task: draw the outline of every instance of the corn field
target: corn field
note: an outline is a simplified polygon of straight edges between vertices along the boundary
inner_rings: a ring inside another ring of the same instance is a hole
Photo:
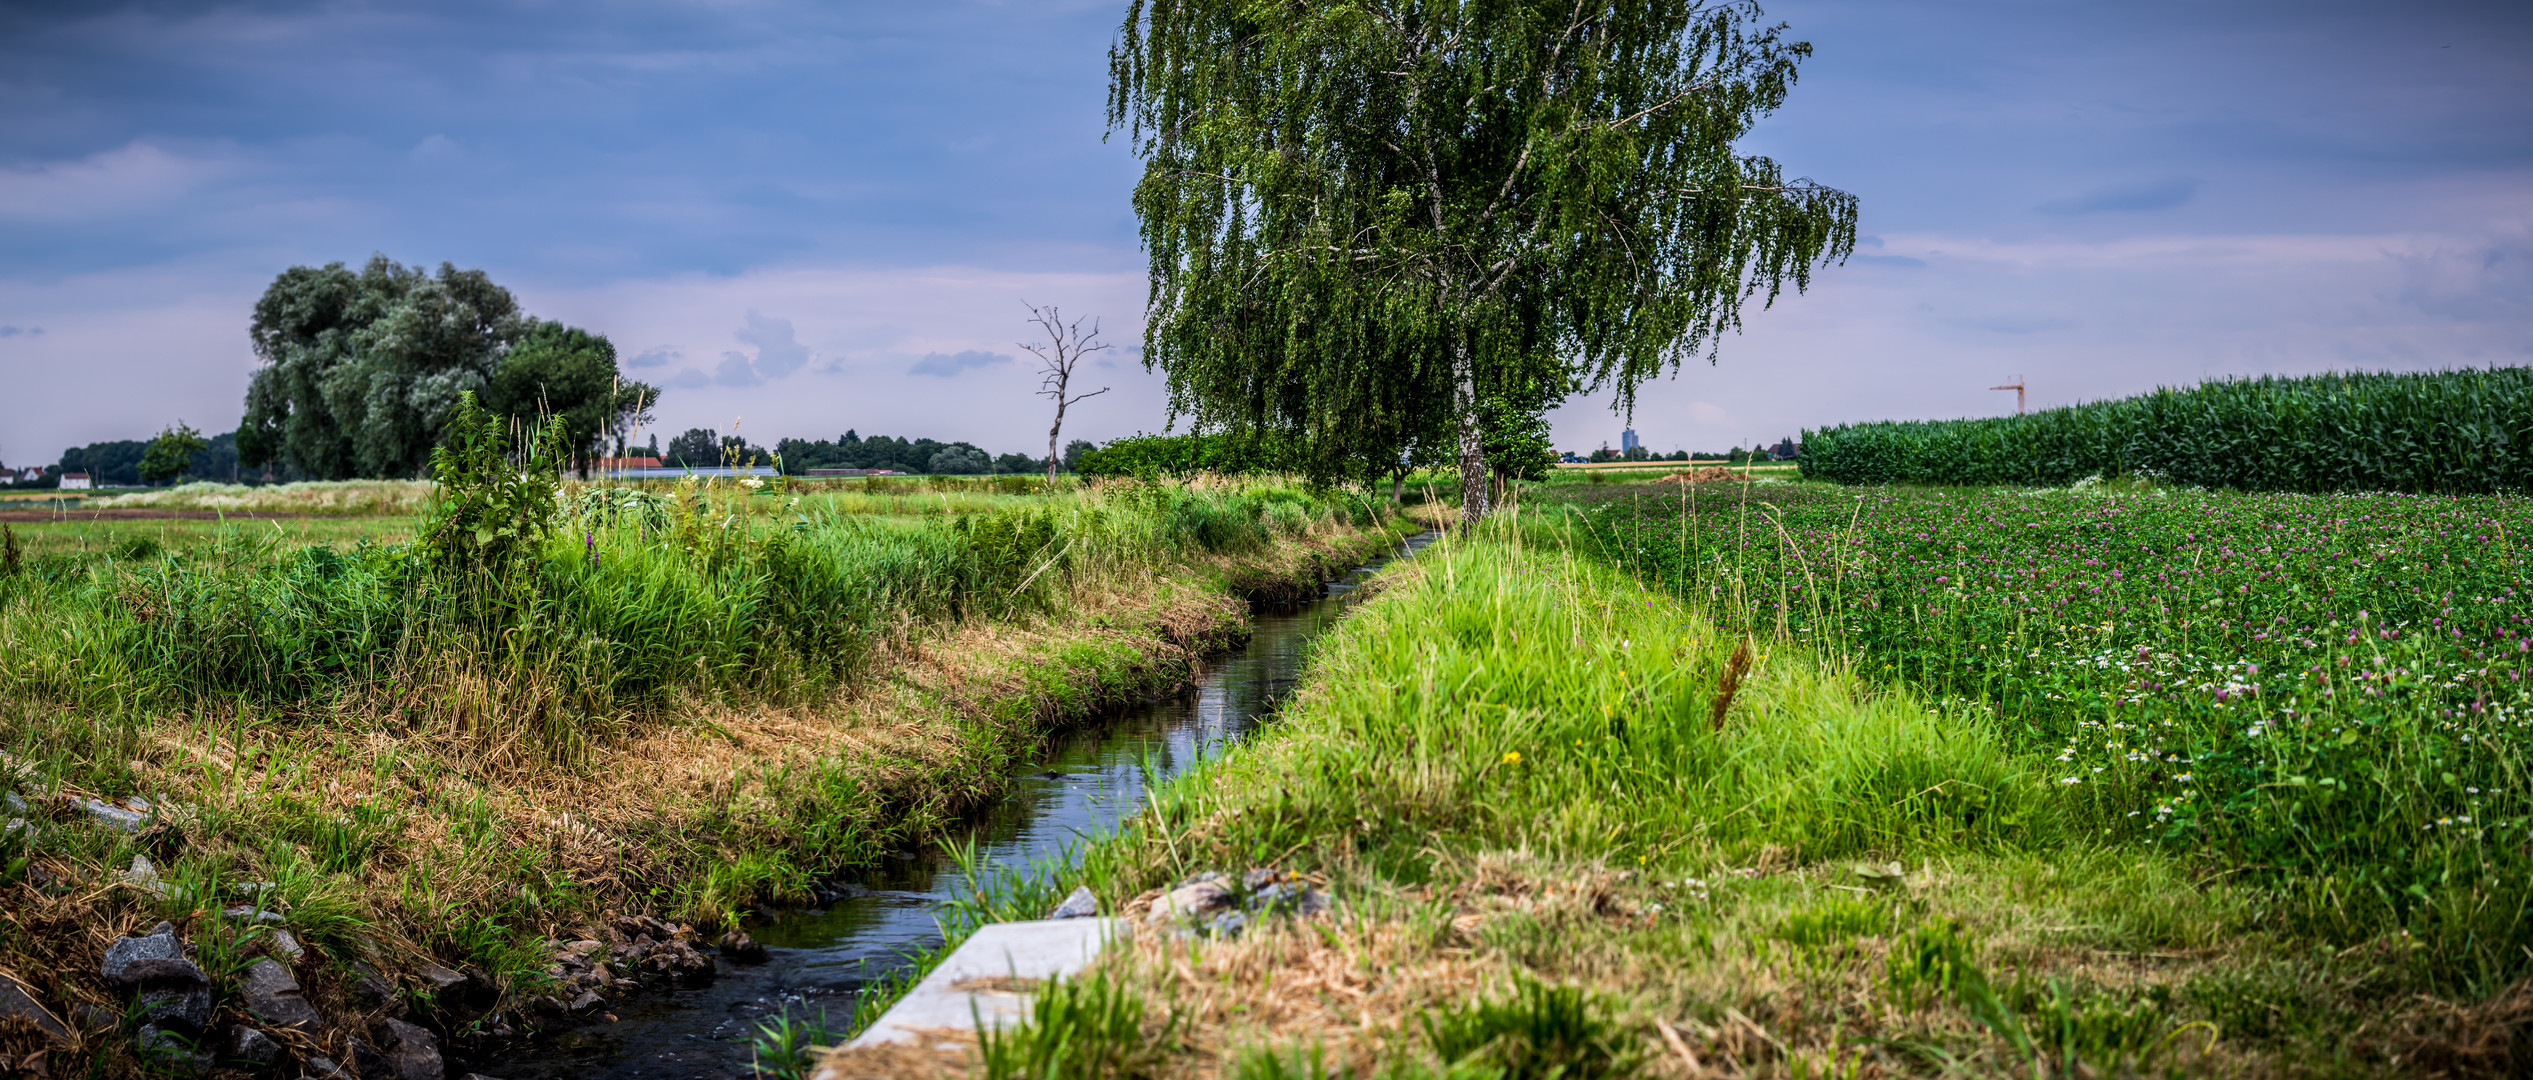
[[[2003,418],[1854,424],[1803,433],[1800,460],[1803,476],[1848,484],[2063,485],[2089,476],[2154,478],[2185,485],[2246,491],[2392,491],[2457,495],[2533,488],[2533,369],[2518,367],[2411,374],[2347,374],[2226,380]]]

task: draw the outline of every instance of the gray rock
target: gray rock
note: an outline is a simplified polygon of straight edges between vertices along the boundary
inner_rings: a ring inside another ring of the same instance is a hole
[[[12,817],[4,827],[0,827],[0,836],[14,837],[22,833],[30,839],[37,835],[35,827],[22,818]]]
[[[286,1051],[280,1044],[260,1030],[249,1026],[240,1025],[232,1028],[221,1055],[225,1060],[246,1062],[262,1068],[270,1068],[280,1065],[286,1056]]]
[[[388,1076],[395,1080],[445,1080],[445,1066],[435,1039],[429,1031],[414,1025],[391,1019],[382,1023],[384,1048],[390,1065]]]
[[[305,1076],[314,1080],[347,1080],[348,1076],[336,1062],[327,1057],[310,1057],[303,1063]]]
[[[99,824],[128,833],[137,833],[149,823],[150,815],[144,810],[135,810],[90,799],[79,799],[74,801],[74,805]]]
[[[497,1080],[497,1078],[478,1073],[470,1073],[461,1080]]]
[[[1264,914],[1285,914],[1299,916],[1307,916],[1326,909],[1329,905],[1326,895],[1304,883],[1287,881],[1270,884],[1252,893],[1249,906],[1254,911]]]
[[[725,956],[752,963],[763,963],[770,957],[767,949],[741,930],[733,929],[723,935],[718,945]]]
[[[133,981],[126,978],[124,972],[135,962],[146,959],[183,959],[183,949],[171,923],[162,921],[148,934],[136,937],[126,937],[111,944],[105,952],[100,971],[106,981],[120,987],[129,987]]]
[[[133,985],[147,986],[158,985],[188,986],[208,984],[208,978],[192,960],[181,958],[168,959],[151,957],[133,961],[123,968],[123,980]]]
[[[1231,891],[1217,881],[1200,878],[1184,884],[1152,902],[1147,914],[1147,921],[1157,924],[1179,921],[1192,921],[1233,906],[1234,897]]]
[[[146,987],[135,996],[134,1009],[142,1025],[172,1030],[189,1035],[200,1034],[212,1018],[212,1002],[208,985],[173,984],[160,987]]]
[[[312,1033],[323,1030],[323,1021],[289,971],[277,961],[267,958],[249,965],[239,980],[239,994],[248,1012],[269,1023]]]
[[[469,981],[467,976],[430,962],[425,962],[415,969],[415,975],[434,991],[440,993],[450,993],[463,989]]]
[[[570,1012],[580,1012],[603,1005],[606,1001],[593,991],[583,991],[571,1000],[566,1007]]]
[[[1234,910],[1223,913],[1207,924],[1207,931],[1216,938],[1231,938],[1237,936],[1249,926],[1248,916],[1240,911]]]
[[[1274,869],[1260,868],[1248,871],[1242,876],[1242,890],[1253,893],[1285,880],[1285,874]]]
[[[377,1049],[362,1040],[356,1038],[347,1040],[348,1054],[352,1071],[364,1080],[387,1080],[394,1075],[391,1061]]]
[[[276,929],[266,938],[272,948],[289,962],[294,963],[305,957],[305,949],[287,930]]]
[[[168,1030],[155,1026],[143,1026],[136,1041],[144,1059],[160,1070],[181,1075],[191,1075],[207,1071],[214,1066],[212,1055],[196,1051],[188,1039]]]
[[[0,806],[5,806],[6,811],[12,814],[22,815],[29,812],[29,805],[15,790],[0,794]]]
[[[31,988],[12,975],[0,971],[0,1017],[19,1017],[28,1021],[43,1032],[52,1043],[63,1044],[73,1041],[73,1035],[69,1028],[41,1004]]]
[[[95,1005],[83,1003],[74,1007],[73,1016],[83,1031],[94,1032],[114,1029],[120,1025],[122,1018],[121,1013]]]
[[[1099,910],[1097,898],[1086,886],[1078,886],[1046,917],[1050,919],[1061,919],[1082,918],[1096,916]]]
[[[135,854],[128,870],[122,875],[125,883],[163,897],[169,892],[169,885],[161,879],[152,863],[143,855]]]
[[[259,909],[246,905],[241,905],[227,908],[222,912],[225,918],[234,922],[250,922],[269,925],[279,925],[286,921],[284,916],[275,912]]]

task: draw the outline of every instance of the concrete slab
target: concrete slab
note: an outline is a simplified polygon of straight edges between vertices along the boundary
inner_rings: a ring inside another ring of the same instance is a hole
[[[1132,932],[1126,920],[1114,918],[1079,918],[990,924],[977,931],[847,1047],[864,1047],[919,1039],[926,1030],[974,1031],[979,1019],[996,1031],[1026,1014],[1031,996],[1008,981],[1014,978],[1039,981],[1071,976],[1096,957],[1106,940]]]

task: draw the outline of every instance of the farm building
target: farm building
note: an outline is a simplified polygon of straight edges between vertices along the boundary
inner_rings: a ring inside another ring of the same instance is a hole
[[[92,488],[92,484],[90,474],[83,472],[69,472],[61,475],[59,486],[61,490],[80,490]]]

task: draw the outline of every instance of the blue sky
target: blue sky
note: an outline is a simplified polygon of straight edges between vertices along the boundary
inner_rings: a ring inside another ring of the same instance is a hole
[[[233,427],[253,360],[244,332],[253,298],[286,266],[369,257],[485,268],[536,313],[608,334],[638,376],[668,385],[660,427],[707,426],[757,437],[886,433],[969,439],[996,451],[1043,451],[1044,409],[1020,352],[1027,300],[1098,316],[1120,349],[1093,379],[1118,388],[1069,416],[1067,433],[1102,439],[1162,424],[1162,393],[1133,357],[1145,287],[1128,198],[1137,163],[1104,134],[1105,56],[1122,4],[926,3],[10,4],[0,10],[0,462],[48,462],[66,445],[147,434],[180,417],[209,432]],[[2533,352],[2533,4],[1785,1],[1767,8],[1818,47],[1791,101],[1745,147],[1862,197],[1865,245],[1722,345],[1720,359],[1647,388],[1634,421],[1655,448],[1717,448],[1845,420],[1995,414],[2013,403],[1985,387],[2022,374],[2038,407],[2221,375],[2526,363]],[[1552,414],[1565,446],[1617,441],[1604,393]]]

